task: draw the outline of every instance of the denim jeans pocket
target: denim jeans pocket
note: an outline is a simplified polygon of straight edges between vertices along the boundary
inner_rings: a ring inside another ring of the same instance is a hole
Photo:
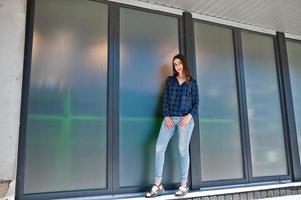
[[[194,126],[194,121],[193,116],[188,123],[189,125]]]

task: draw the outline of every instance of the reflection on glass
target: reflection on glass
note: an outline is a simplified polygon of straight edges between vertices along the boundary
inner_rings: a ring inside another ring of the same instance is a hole
[[[173,56],[179,52],[178,37],[178,22],[176,18],[164,16],[123,8],[121,8],[120,19],[120,39],[121,47],[120,54],[121,58],[120,65],[120,161],[119,165],[120,169],[120,187],[149,185],[153,180],[154,170],[155,141],[158,135],[162,120],[162,92],[167,76],[172,74],[171,64]],[[166,153],[163,179],[167,183],[173,183],[178,182],[179,167],[176,141],[174,136],[170,143]]]
[[[107,129],[106,125],[107,101],[106,95],[107,91],[107,33],[108,9],[106,5],[86,0],[75,0],[71,1],[65,0],[40,0],[35,2],[35,13],[33,43],[31,73],[29,100],[27,120],[26,147],[24,194],[32,193],[107,188]]]
[[[299,42],[287,41],[287,48],[288,56],[289,68],[291,84],[293,100],[294,111],[295,119],[297,134],[299,150],[299,156],[301,161],[301,92],[300,94],[301,88],[301,43]]]
[[[239,124],[235,69],[233,46],[232,31],[228,29],[210,25],[198,23],[194,23],[196,52],[197,70],[197,77],[200,97],[199,114],[200,119],[199,124],[200,129],[201,169],[202,181],[230,179],[243,178],[242,153],[241,141]]]
[[[249,129],[251,149],[252,171],[254,177],[266,176],[283,175],[287,174],[286,158],[284,142],[283,128],[282,123],[280,102],[275,59],[274,50],[273,38],[268,36],[263,36],[247,32],[242,32],[242,37],[243,59],[245,78],[248,112]]]

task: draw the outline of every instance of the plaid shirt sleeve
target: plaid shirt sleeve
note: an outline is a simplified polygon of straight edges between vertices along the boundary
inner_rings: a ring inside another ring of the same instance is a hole
[[[190,111],[190,113],[194,118],[198,113],[199,98],[198,89],[197,83],[194,79],[192,82],[191,80],[191,90],[192,96],[191,107],[192,107]]]
[[[169,87],[170,77],[168,77],[166,81],[164,90],[163,95],[163,113],[164,117],[169,116],[170,116],[169,107]]]

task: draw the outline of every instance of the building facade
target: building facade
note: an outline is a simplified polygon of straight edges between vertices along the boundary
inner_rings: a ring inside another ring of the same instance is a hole
[[[167,76],[172,74],[171,62],[174,55],[180,52],[187,57],[193,78],[197,80],[199,89],[199,114],[195,119],[195,126],[190,146],[191,164],[189,178],[189,184],[192,190],[197,191],[204,188],[246,186],[298,182],[301,178],[300,150],[301,140],[301,42],[285,33],[277,30],[258,29],[206,20],[192,12],[140,3],[122,1],[58,0],[28,0],[24,33],[24,48],[19,48],[24,55],[24,62],[19,69],[23,69],[22,77],[19,81],[20,107],[18,132],[18,162],[12,162],[16,168],[16,199],[45,199],[90,196],[106,196],[144,192],[149,188],[153,180],[155,144],[162,120],[162,92]],[[179,182],[179,169],[176,136],[170,142],[165,159],[164,174],[163,180],[167,189],[174,190]],[[2,136],[6,139],[4,128]]]

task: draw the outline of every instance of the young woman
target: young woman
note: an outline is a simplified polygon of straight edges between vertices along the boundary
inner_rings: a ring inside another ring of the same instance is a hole
[[[153,197],[157,196],[164,191],[164,189],[161,182],[163,169],[165,152],[168,144],[176,129],[178,132],[178,149],[180,157],[180,172],[181,184],[176,193],[174,194],[177,196],[183,196],[188,193],[188,189],[187,182],[190,159],[189,156],[189,145],[191,136],[194,126],[194,122],[193,117],[197,115],[198,111],[198,105],[199,101],[198,96],[198,89],[196,81],[191,78],[191,73],[184,55],[177,54],[173,59],[173,75],[167,78],[163,96],[163,111],[164,117],[156,144],[155,169],[155,174],[154,183],[151,189],[151,191],[146,194],[146,197]]]

